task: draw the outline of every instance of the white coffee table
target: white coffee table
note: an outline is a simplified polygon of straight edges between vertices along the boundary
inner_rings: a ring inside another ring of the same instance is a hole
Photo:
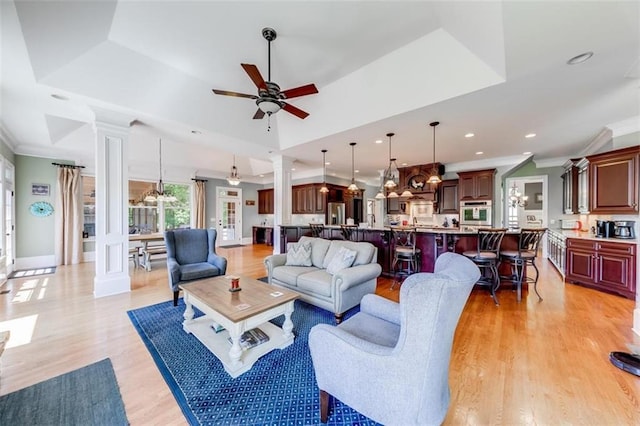
[[[230,279],[226,277],[218,277],[201,280],[179,286],[183,290],[186,307],[184,314],[183,328],[187,333],[191,333],[201,341],[222,363],[229,375],[235,378],[249,370],[260,357],[275,349],[282,349],[292,344],[294,339],[291,315],[294,310],[294,300],[299,297],[298,293],[275,287],[251,278],[240,276],[240,286],[242,290],[237,292],[229,292]],[[240,345],[240,337],[246,331],[258,327],[269,336],[269,340],[252,348],[243,350]],[[284,314],[285,320],[281,329],[268,321]],[[205,314],[194,320],[194,306]],[[211,326],[216,324],[223,326],[225,330],[216,333]],[[230,335],[232,344],[227,340]]]

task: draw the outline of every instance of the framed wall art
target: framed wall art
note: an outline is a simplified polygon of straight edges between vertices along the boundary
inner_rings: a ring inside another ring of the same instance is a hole
[[[50,184],[32,183],[32,195],[45,196],[49,196],[50,194]]]

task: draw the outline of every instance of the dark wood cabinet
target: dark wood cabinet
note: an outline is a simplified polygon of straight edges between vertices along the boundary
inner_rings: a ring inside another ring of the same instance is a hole
[[[572,159],[563,164],[564,170],[562,177],[563,183],[563,210],[565,214],[579,214],[578,203],[578,169],[577,164],[579,160]]]
[[[640,146],[636,146],[587,157],[589,164],[590,213],[599,214],[637,214],[639,210],[638,206],[639,200],[639,177],[640,169],[639,164]]]
[[[386,198],[387,208],[387,214],[408,214],[406,200],[405,200],[398,197],[394,198]]]
[[[258,214],[274,214],[274,189],[264,189],[262,190],[258,190]]]
[[[467,172],[458,172],[459,179],[458,190],[461,201],[474,200],[493,200],[493,194],[495,169],[489,169],[487,170],[483,170]]]
[[[459,182],[457,178],[452,180],[446,180],[441,182],[439,190],[439,197],[438,212],[441,214],[459,214],[459,199],[458,188]]]
[[[324,214],[326,210],[326,195],[320,192],[321,184],[305,184],[303,185],[297,185],[292,187],[292,214]]]
[[[576,239],[567,239],[567,269],[566,280],[610,292],[616,293],[631,299],[635,299],[636,285],[635,269],[636,259],[636,244]]]

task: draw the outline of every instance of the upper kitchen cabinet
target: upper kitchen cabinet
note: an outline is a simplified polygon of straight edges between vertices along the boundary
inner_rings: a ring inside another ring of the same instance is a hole
[[[611,214],[637,214],[639,210],[638,205],[640,196],[639,191],[639,175],[640,145],[586,157],[589,162],[589,180],[590,212],[598,214],[602,213]]]
[[[438,186],[435,184],[429,184],[427,181],[431,173],[434,168],[434,164],[426,164],[399,168],[399,184],[395,191],[399,194],[408,189],[414,196],[418,196],[423,200],[437,202],[438,198]],[[435,163],[435,169],[439,170],[439,174],[444,174],[443,167],[440,163]]]
[[[292,214],[324,214],[326,203],[326,195],[319,192],[321,185],[311,184],[306,184],[304,185],[297,185],[292,187]]]
[[[453,179],[451,180],[445,180],[441,182],[439,190],[439,197],[438,212],[441,214],[459,214],[459,198],[458,189],[459,183],[458,179]]]
[[[578,172],[578,194],[577,198],[578,202],[578,213],[583,214],[589,214],[589,160],[583,157],[576,165]]]
[[[492,200],[493,198],[494,178],[496,170],[494,169],[486,169],[488,170],[483,170],[467,172],[458,172],[459,180],[458,190],[461,201],[474,200]]]
[[[258,190],[258,214],[274,214],[274,189],[264,189],[262,190]]]
[[[579,213],[578,206],[578,169],[577,164],[579,160],[575,159],[570,159],[563,165],[564,169],[564,172],[562,176],[563,182],[563,208],[564,214],[575,214]]]

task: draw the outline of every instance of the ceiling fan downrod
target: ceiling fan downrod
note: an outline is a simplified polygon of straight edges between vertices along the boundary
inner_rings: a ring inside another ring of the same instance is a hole
[[[277,35],[276,31],[273,28],[267,27],[262,30],[262,34],[264,38],[268,41],[268,77],[267,81],[271,82],[271,76],[270,72],[271,68],[271,42],[276,39]]]

